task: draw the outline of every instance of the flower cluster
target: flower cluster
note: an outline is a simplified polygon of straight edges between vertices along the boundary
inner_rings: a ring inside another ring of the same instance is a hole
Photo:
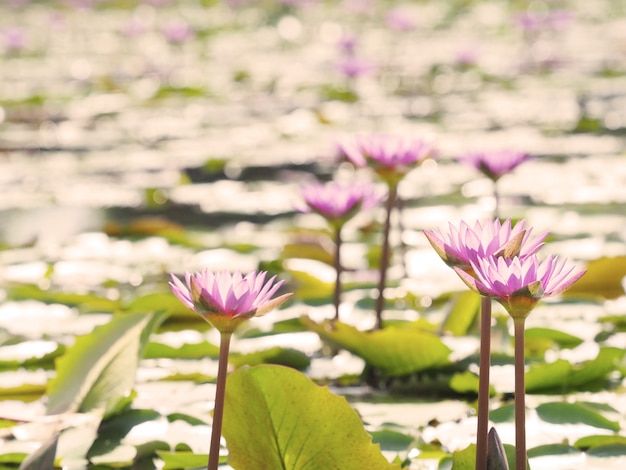
[[[453,268],[469,288],[484,296],[493,298],[503,305],[512,318],[526,317],[541,298],[558,294],[564,291],[586,272],[567,265],[567,261],[552,256],[540,263],[535,253],[543,246],[547,233],[535,237],[531,236],[532,229],[526,229],[526,222],[522,220],[513,227],[509,218],[503,223],[496,219],[492,222],[476,222],[473,227],[462,221],[457,228],[451,224],[448,232],[424,230],[425,235],[435,250],[446,263]]]

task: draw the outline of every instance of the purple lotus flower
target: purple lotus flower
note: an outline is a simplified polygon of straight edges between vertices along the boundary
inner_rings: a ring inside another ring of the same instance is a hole
[[[169,284],[172,291],[184,305],[200,314],[204,319],[222,333],[232,333],[239,324],[254,316],[260,316],[279,306],[293,294],[285,294],[272,299],[284,281],[275,282],[275,276],[265,282],[266,272],[252,272],[243,277],[239,271],[232,274],[226,271],[214,273],[205,268],[202,272],[184,273],[185,283],[172,274]]]
[[[352,139],[339,142],[338,149],[340,157],[346,158],[358,167],[370,166],[386,183],[395,185],[409,172],[425,160],[436,156],[438,152],[432,145],[424,141],[387,134],[372,133],[368,134],[356,135]]]
[[[396,7],[389,10],[385,16],[385,22],[387,26],[391,29],[399,31],[410,31],[415,29],[417,25],[416,20],[412,16],[410,11],[405,8],[401,7]]]
[[[329,222],[335,226],[341,226],[353,217],[360,211],[370,209],[380,202],[381,196],[377,194],[373,185],[361,183],[343,184],[332,181],[325,184],[319,183],[313,184],[303,187],[302,194],[306,206],[299,209],[303,212],[315,212],[326,218]]]
[[[522,152],[511,150],[502,150],[498,151],[473,152],[460,156],[457,160],[462,163],[472,166],[483,173],[492,180],[496,181],[504,175],[512,171],[518,166],[531,158],[529,154]]]
[[[478,220],[472,227],[463,221],[457,227],[450,222],[448,233],[443,233],[439,230],[423,230],[425,235],[439,256],[451,267],[457,267],[465,271],[470,272],[472,268],[472,263],[479,259],[492,256],[509,258],[517,256],[523,259],[535,254],[544,245],[543,241],[548,236],[547,232],[531,238],[532,228],[526,229],[526,223],[523,219],[513,226],[509,218],[502,224],[498,218],[494,220],[482,223]]]
[[[26,47],[27,39],[25,30],[19,27],[11,27],[3,30],[3,41],[6,49],[13,52],[22,50]]]
[[[453,268],[469,288],[484,296],[492,297],[502,304],[510,315],[514,318],[522,319],[526,317],[541,298],[556,295],[566,290],[584,274],[587,270],[576,270],[576,266],[567,266],[567,259],[560,260],[555,256],[551,256],[540,263],[535,255],[523,258],[518,256],[511,258],[490,256],[486,258],[480,258],[471,261],[474,277],[458,267]]]
[[[195,32],[193,28],[188,24],[184,22],[177,21],[173,21],[165,24],[161,29],[162,33],[169,42],[173,44],[182,44],[193,38],[195,36]]]
[[[350,55],[343,56],[337,61],[336,66],[339,72],[349,78],[352,79],[371,73],[376,69],[375,65],[368,60]]]

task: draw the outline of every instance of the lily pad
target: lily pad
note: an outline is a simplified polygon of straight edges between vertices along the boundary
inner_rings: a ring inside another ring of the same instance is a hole
[[[435,334],[411,328],[400,328],[392,326],[374,332],[363,332],[354,327],[341,322],[333,322],[327,321],[320,324],[313,322],[309,317],[302,317],[302,321],[310,330],[318,333],[322,339],[328,340],[362,358],[369,364],[389,376],[398,376],[440,367],[450,364],[448,357],[451,351]]]

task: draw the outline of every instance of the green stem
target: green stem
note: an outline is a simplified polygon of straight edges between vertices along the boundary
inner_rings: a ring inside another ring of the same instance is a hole
[[[476,460],[476,470],[487,470],[488,441],[489,399],[490,389],[491,331],[491,299],[488,297],[481,297],[480,335],[479,376],[477,437]]]
[[[514,318],[514,335],[515,349],[514,353],[515,373],[515,409],[516,449],[516,470],[525,470],[527,461],[526,448],[525,404],[525,359],[524,342],[525,318]]]
[[[225,397],[226,384],[228,364],[229,350],[232,333],[226,332],[220,334],[220,346],[218,366],[217,386],[215,399],[209,456],[207,470],[217,470],[219,463],[219,458],[221,434]]]
[[[336,277],[333,301],[334,301],[335,313],[335,320],[338,321],[339,319],[339,311],[340,307],[342,290],[341,277],[342,270],[340,254],[342,242],[341,227],[337,227],[335,233],[335,250],[334,266],[336,273]]]
[[[397,184],[390,184],[385,208],[386,212],[383,233],[383,242],[380,263],[380,273],[378,287],[378,296],[376,300],[375,310],[376,316],[376,322],[375,329],[382,329],[382,313],[384,306],[384,291],[386,284],[386,277],[390,259],[390,250],[389,243],[391,224],[391,214],[394,207],[397,194]]]

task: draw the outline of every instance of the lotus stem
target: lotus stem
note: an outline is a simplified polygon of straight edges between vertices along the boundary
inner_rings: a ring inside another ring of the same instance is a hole
[[[389,189],[385,209],[386,211],[383,232],[383,241],[380,262],[380,273],[378,287],[378,296],[376,300],[375,310],[376,314],[376,320],[375,329],[382,329],[382,313],[384,306],[384,292],[386,284],[386,279],[387,271],[390,261],[390,251],[389,242],[391,226],[391,214],[395,205],[397,194],[397,184],[389,184]]]
[[[209,456],[207,470],[217,470],[219,463],[220,445],[224,406],[230,342],[232,333],[220,333],[220,347],[218,365],[217,387],[215,399]]]
[[[491,335],[491,298],[484,296],[481,299],[480,333],[479,376],[478,409],[476,460],[476,470],[486,470],[487,466],[488,446],[488,430],[490,387]]]
[[[516,456],[516,470],[526,470],[527,455],[526,454],[526,437],[525,414],[525,357],[524,342],[525,318],[514,318],[514,341],[515,345],[514,352],[515,374],[515,406]]]
[[[341,299],[342,292],[341,275],[342,274],[341,257],[340,250],[341,252],[342,238],[341,227],[337,227],[335,231],[335,248],[334,267],[336,272],[336,276],[333,300],[335,311],[335,321],[339,321],[339,314]]]

